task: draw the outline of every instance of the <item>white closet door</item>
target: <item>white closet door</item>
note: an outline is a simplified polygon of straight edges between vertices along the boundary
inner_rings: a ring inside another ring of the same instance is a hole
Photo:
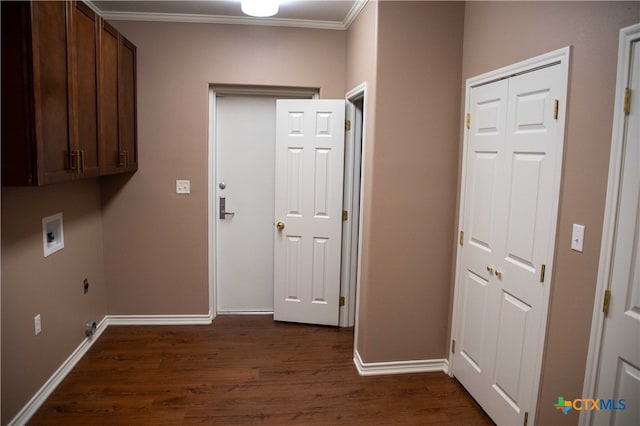
[[[557,156],[557,144],[562,142],[562,136],[554,112],[554,101],[560,98],[562,76],[560,66],[552,66],[471,89],[471,126],[466,154],[467,169],[463,205],[465,239],[458,271],[461,290],[456,314],[461,325],[459,334],[456,338],[458,349],[454,355],[454,373],[497,424],[522,424],[535,390],[537,345],[544,326],[544,288],[540,281],[542,265],[550,265],[553,257],[554,229],[554,204],[558,202],[555,189],[560,177],[561,164]]]
[[[632,92],[630,111],[626,121],[626,130],[623,140],[624,145],[614,242],[610,278],[608,284],[611,294],[610,308],[605,320],[598,377],[597,391],[594,397],[615,401],[610,410],[600,410],[592,412],[592,424],[627,425],[640,424],[640,254],[639,250],[640,208],[640,68],[638,60],[640,56],[640,39],[632,44],[631,77],[629,87]]]

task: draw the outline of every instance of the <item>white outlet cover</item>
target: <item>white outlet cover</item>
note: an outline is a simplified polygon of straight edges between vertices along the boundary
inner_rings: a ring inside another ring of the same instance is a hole
[[[47,257],[56,252],[64,248],[64,241],[63,218],[62,213],[58,213],[42,219],[42,227],[43,247],[44,257]]]
[[[176,180],[176,194],[190,194],[190,180]]]

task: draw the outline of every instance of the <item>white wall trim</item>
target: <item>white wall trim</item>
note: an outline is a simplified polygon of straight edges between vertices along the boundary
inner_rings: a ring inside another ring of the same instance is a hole
[[[335,30],[346,30],[357,17],[366,4],[368,0],[357,0],[342,22],[332,21],[295,19],[269,18],[255,18],[247,16],[232,16],[216,15],[194,14],[183,14],[140,12],[131,12],[103,11],[91,1],[87,0],[86,3],[95,11],[105,19],[110,20],[161,22],[225,24],[232,24],[262,26],[271,26],[305,28]]]
[[[624,90],[629,80],[632,42],[640,37],[640,23],[632,26],[621,29],[619,35],[616,88],[613,118],[613,125],[609,169],[599,264],[588,351],[582,395],[583,398],[596,398],[596,389],[605,316],[602,311],[602,302],[604,293],[610,286],[609,279],[611,271],[616,224],[618,200],[623,161],[625,125],[626,119],[623,109]],[[581,410],[579,418],[579,425],[585,425],[591,424],[592,411],[588,410]]]
[[[354,353],[354,358],[353,360],[359,374],[363,376],[381,375],[414,373],[433,372],[439,371],[444,373],[448,373],[449,367],[449,363],[447,359],[416,360],[404,361],[381,362],[367,363],[363,362],[357,350]]]
[[[216,315],[273,315],[273,310],[257,310],[253,311],[239,310],[218,310]]]
[[[97,326],[96,333],[91,337],[86,337],[82,342],[62,364],[19,412],[8,424],[10,426],[26,424],[29,420],[57,387],[64,379],[102,334],[109,324],[106,315]]]
[[[29,420],[87,352],[109,326],[128,325],[204,325],[211,324],[213,317],[211,313],[209,314],[183,315],[106,315],[97,326],[95,335],[85,338],[81,343],[36,393],[31,399],[8,424],[8,426],[17,426],[26,424]]]
[[[107,322],[109,326],[128,325],[203,325],[212,324],[213,317],[210,312],[209,314],[179,315],[107,315]]]

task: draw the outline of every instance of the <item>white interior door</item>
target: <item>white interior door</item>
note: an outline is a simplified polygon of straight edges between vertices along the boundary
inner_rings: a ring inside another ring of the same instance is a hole
[[[616,224],[614,233],[610,275],[608,282],[608,287],[611,294],[609,311],[604,322],[597,382],[594,398],[614,399],[613,409],[592,411],[591,424],[625,425],[640,424],[640,254],[639,250],[640,204],[640,39],[632,44],[630,81],[628,86],[631,90],[632,97],[623,140],[623,154],[617,206]]]
[[[272,229],[274,205],[275,146],[276,98],[271,96],[227,95],[217,97],[216,110],[216,127],[217,165],[216,169],[217,201],[217,313],[273,312],[273,234]],[[220,216],[220,199],[225,198],[225,210],[234,214]]]
[[[556,190],[560,178],[561,162],[558,146],[563,140],[563,133],[554,113],[554,102],[561,98],[562,67],[555,65],[470,89],[469,105],[471,125],[465,147],[466,169],[462,206],[464,239],[457,271],[458,296],[455,311],[458,326],[454,333],[456,348],[453,357],[453,373],[497,424],[522,424],[536,395],[538,345],[545,326],[546,310],[545,283],[541,282],[542,268],[550,268],[552,260],[558,195]]]
[[[274,239],[274,320],[329,325],[338,325],[339,313],[343,178],[345,100],[278,100],[276,119],[275,222],[273,227]]]

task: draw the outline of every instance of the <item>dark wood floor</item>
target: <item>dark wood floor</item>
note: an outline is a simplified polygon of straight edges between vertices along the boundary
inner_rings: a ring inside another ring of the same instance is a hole
[[[85,356],[31,419],[29,425],[90,425],[279,424],[331,424],[492,425],[491,421],[457,381],[442,373],[429,373],[360,377],[352,363],[353,330],[272,322],[272,316],[218,316],[211,326],[110,326]]]

